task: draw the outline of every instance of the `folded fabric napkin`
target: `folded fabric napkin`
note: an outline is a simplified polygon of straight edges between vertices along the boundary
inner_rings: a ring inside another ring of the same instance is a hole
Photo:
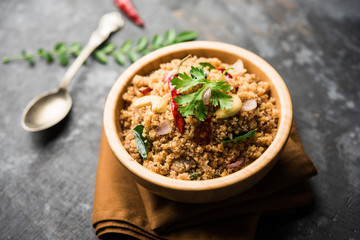
[[[215,203],[201,204],[188,204],[171,201],[155,195],[135,183],[114,156],[103,133],[102,135],[96,181],[92,223],[96,234],[101,239],[118,239],[122,237],[132,237],[140,239],[252,239],[255,233],[259,216],[263,213],[286,211],[311,204],[312,197],[311,190],[307,185],[306,180],[317,174],[317,170],[303,149],[301,142],[294,124],[288,142],[276,165],[261,181],[248,191],[230,199]]]

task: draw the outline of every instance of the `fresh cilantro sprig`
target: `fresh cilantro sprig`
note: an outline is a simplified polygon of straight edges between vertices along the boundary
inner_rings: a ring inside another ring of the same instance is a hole
[[[210,69],[214,68],[211,64],[207,63],[203,63],[198,67],[191,67],[190,76],[186,73],[179,73],[171,80],[171,84],[182,93],[186,91],[193,86],[202,85],[201,89],[195,92],[185,95],[180,95],[174,99],[177,104],[181,105],[178,109],[182,115],[182,116],[186,117],[194,114],[195,111],[195,117],[201,121],[204,121],[208,112],[208,108],[204,103],[202,97],[204,92],[210,89],[211,93],[210,101],[214,107],[220,106],[221,109],[230,109],[232,105],[232,97],[228,94],[232,88],[226,81],[222,80],[222,78],[230,68],[226,69],[222,74],[218,80],[212,81],[206,80],[207,74],[204,70],[205,65]]]
[[[130,40],[126,41],[118,48],[114,42],[107,42],[96,49],[92,54],[97,61],[103,64],[107,64],[109,56],[113,56],[116,62],[121,65],[125,65],[128,59],[132,63],[138,60],[141,55],[145,55],[153,51],[162,47],[177,43],[194,40],[198,37],[198,33],[194,31],[183,31],[177,34],[174,29],[169,29],[164,36],[159,33],[155,34],[151,40],[147,37],[141,37],[134,45],[134,41]],[[3,63],[7,63],[20,60],[26,60],[30,65],[34,65],[37,58],[40,58],[44,60],[48,63],[53,63],[56,58],[62,66],[67,66],[72,56],[78,56],[82,49],[81,43],[75,42],[69,45],[63,42],[61,42],[56,44],[52,50],[46,50],[41,48],[36,52],[30,54],[24,51],[22,51],[21,55],[17,56],[4,57],[2,60]]]

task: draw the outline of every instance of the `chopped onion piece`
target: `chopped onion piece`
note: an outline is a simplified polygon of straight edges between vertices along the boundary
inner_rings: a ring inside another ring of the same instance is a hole
[[[257,106],[257,101],[254,99],[250,99],[252,100],[248,100],[244,102],[243,101],[242,110],[245,111],[249,111],[255,109]]]
[[[210,103],[211,94],[211,90],[209,86],[204,90],[202,97],[202,98],[204,105],[209,105]]]
[[[232,66],[234,69],[235,70],[238,72],[241,72],[243,70],[244,66],[242,60],[240,60],[240,59],[236,61]]]
[[[244,163],[245,159],[242,157],[240,157],[236,162],[232,163],[227,166],[229,168],[234,168],[239,166]]]
[[[165,120],[159,124],[159,126],[155,128],[155,131],[157,135],[165,135],[171,132],[172,130],[171,122],[170,121],[166,119],[167,120]]]
[[[173,69],[172,71],[168,71],[165,75],[163,81],[163,82],[167,82],[169,79],[170,78],[175,74],[175,72]]]

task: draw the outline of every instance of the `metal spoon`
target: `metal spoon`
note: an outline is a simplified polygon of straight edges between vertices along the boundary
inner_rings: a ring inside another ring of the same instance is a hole
[[[22,118],[22,126],[26,131],[35,132],[44,130],[53,126],[65,118],[69,112],[72,106],[72,100],[70,95],[66,89],[71,80],[84,62],[95,49],[108,38],[111,33],[117,30],[125,24],[119,12],[107,13],[101,18],[97,30],[93,32],[87,44],[66,73],[61,83],[59,88],[53,91],[46,92],[35,98],[28,104],[23,113]]]

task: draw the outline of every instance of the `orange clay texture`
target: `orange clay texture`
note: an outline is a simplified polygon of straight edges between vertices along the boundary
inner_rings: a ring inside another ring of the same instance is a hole
[[[194,135],[199,134],[198,130],[204,123],[192,116],[185,117],[185,134],[181,134],[175,126],[170,103],[170,93],[168,84],[164,79],[166,74],[174,69],[181,60],[175,59],[168,63],[161,64],[159,69],[146,76],[135,75],[123,96],[126,104],[121,111],[119,117],[121,128],[119,135],[125,147],[129,153],[137,162],[153,172],[172,178],[184,180],[203,180],[226,176],[240,170],[259,158],[269,146],[275,137],[280,113],[275,104],[275,100],[271,95],[269,83],[257,78],[254,74],[249,73],[246,68],[229,70],[232,78],[224,75],[223,79],[232,86],[231,94],[237,94],[243,103],[248,100],[255,99],[258,105],[254,110],[246,111],[242,110],[236,115],[223,119],[216,118],[215,113],[217,109],[211,105],[208,106],[209,110],[208,115],[211,119],[210,130],[207,144],[197,144],[194,140]],[[133,101],[143,96],[140,90],[149,87],[153,89],[149,94],[163,97],[167,104],[167,110],[163,113],[154,113],[151,109],[151,105],[138,108],[132,106]],[[132,129],[140,124],[144,125],[149,145],[149,150],[147,159],[143,161],[136,147]],[[218,58],[206,58],[194,56],[186,60],[179,69],[180,74],[185,72],[189,74],[191,66],[198,67],[200,62],[207,62],[220,69],[225,69],[232,66],[221,62]],[[166,119],[170,121],[172,128],[171,133],[164,135],[156,135],[155,128]],[[234,142],[222,143],[221,139],[230,139],[254,129],[258,129],[255,136]],[[209,72],[207,67],[204,68],[208,73],[207,81],[220,79],[221,71],[217,69],[213,69]],[[244,162],[235,168],[228,167],[228,165],[240,160]],[[198,87],[194,87],[189,91],[196,91]]]

